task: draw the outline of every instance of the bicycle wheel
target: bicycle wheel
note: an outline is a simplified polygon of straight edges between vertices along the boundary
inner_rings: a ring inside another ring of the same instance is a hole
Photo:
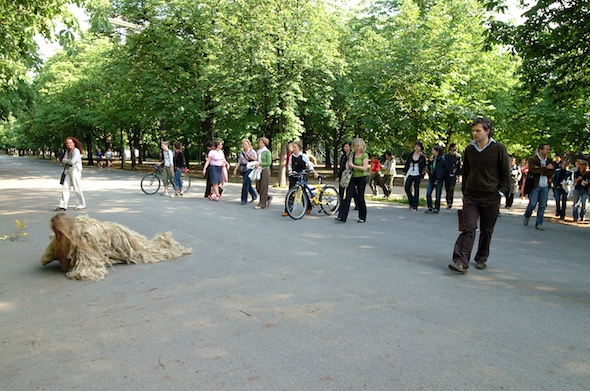
[[[335,187],[330,185],[327,185],[322,188],[322,192],[320,193],[319,200],[321,206],[324,213],[328,215],[331,215],[337,212],[339,208],[340,200],[339,196],[338,191]]]
[[[300,219],[303,217],[308,207],[307,197],[305,197],[303,188],[299,186],[289,189],[289,191],[285,199],[285,205],[287,212],[291,218],[296,219],[294,220]]]
[[[191,179],[188,173],[181,173],[181,177],[180,177],[183,184],[183,192],[187,193],[190,188],[191,184]]]
[[[141,188],[144,193],[147,194],[151,195],[156,193],[159,189],[161,185],[159,177],[155,174],[146,174],[141,180]]]

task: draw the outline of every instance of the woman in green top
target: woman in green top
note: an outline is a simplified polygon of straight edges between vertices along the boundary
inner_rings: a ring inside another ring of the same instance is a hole
[[[357,137],[353,142],[352,147],[353,151],[352,158],[346,164],[347,168],[353,169],[353,176],[347,189],[342,197],[342,203],[339,209],[339,214],[335,221],[346,222],[349,211],[350,203],[353,198],[356,199],[359,212],[359,216],[358,223],[365,223],[367,211],[364,195],[366,186],[366,172],[369,165],[369,158],[366,152],[366,145],[363,139]]]
[[[260,179],[257,182],[256,186],[259,196],[259,203],[253,208],[258,209],[263,209],[270,205],[273,196],[268,196],[268,191],[270,176],[270,169],[272,162],[272,155],[269,149],[267,147],[270,141],[265,137],[261,137],[258,141],[259,149],[257,153],[258,163],[256,169],[261,171]]]

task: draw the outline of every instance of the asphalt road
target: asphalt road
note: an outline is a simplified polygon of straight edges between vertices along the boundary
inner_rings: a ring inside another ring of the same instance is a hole
[[[143,195],[139,186],[140,173],[92,168],[83,171],[83,183],[88,209],[82,212],[100,220],[118,222],[149,237],[169,230],[182,245],[193,248],[193,255],[152,265],[116,265],[102,282],[86,282],[67,279],[56,263],[43,267],[38,263],[50,235],[48,223],[60,198],[59,164],[36,159],[0,156],[0,236],[27,231],[26,241],[0,241],[0,390],[573,390],[588,390],[590,382],[590,271],[587,228],[545,222],[546,232],[523,226],[519,210],[502,214],[496,226],[487,270],[470,269],[467,275],[458,275],[447,269],[457,235],[456,210],[443,210],[438,216],[412,212],[403,206],[369,201],[367,223],[358,225],[353,210],[346,224],[336,223],[333,217],[314,213],[296,221],[281,216],[283,189],[270,189],[276,200],[265,211],[239,205],[239,185],[229,183],[220,203],[202,199],[203,181],[198,180],[183,199]],[[25,230],[17,231],[14,220],[27,220]]]

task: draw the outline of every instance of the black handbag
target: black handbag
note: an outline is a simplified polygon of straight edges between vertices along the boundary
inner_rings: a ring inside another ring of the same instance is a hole
[[[64,167],[64,171],[63,169],[60,180],[60,185],[63,185],[65,181],[66,173],[66,167]]]

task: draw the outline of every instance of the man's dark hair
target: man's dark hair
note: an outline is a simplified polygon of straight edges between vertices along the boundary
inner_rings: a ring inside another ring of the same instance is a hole
[[[545,148],[545,146],[549,146],[549,144],[545,143],[541,144],[540,144],[538,148],[537,149],[537,150],[541,150]]]
[[[478,117],[473,120],[471,127],[480,124],[483,126],[484,130],[489,131],[489,137],[491,138],[493,137],[494,127],[493,123],[490,118],[484,117]]]
[[[457,143],[451,143],[449,146],[449,150],[457,145],[455,144]]]
[[[437,151],[439,156],[442,156],[444,152],[443,148],[441,146],[437,145],[433,146],[432,148]]]
[[[385,154],[385,156],[392,156],[392,155],[391,151],[386,151]]]

